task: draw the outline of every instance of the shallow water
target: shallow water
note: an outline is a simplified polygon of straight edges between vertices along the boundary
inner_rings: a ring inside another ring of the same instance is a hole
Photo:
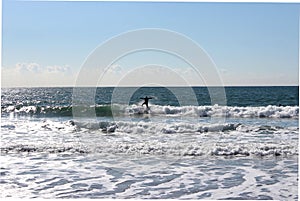
[[[35,119],[27,118],[10,120],[8,124],[4,117],[2,122],[1,159],[1,197],[36,198],[147,198],[206,199],[263,199],[298,200],[298,134],[297,121],[288,119],[273,121],[268,124],[268,120],[264,119],[261,123],[268,126],[254,125],[259,120],[249,119],[244,119],[244,124],[235,124],[239,119],[227,119],[226,128],[220,124],[214,126],[202,120],[197,123],[184,122],[177,120],[164,122],[154,118],[150,121],[127,121],[114,122],[119,127],[113,132],[107,132],[92,126],[94,124],[81,122],[74,125],[67,119]],[[212,128],[212,130],[194,131],[199,128]]]
[[[75,154],[67,153],[24,153],[15,155],[5,155],[0,157],[3,162],[1,169],[1,197],[41,198],[149,198],[153,199],[158,198],[164,199],[168,198],[185,199],[265,199],[294,200],[298,199],[297,185],[298,181],[297,175],[298,161],[296,157],[284,158],[226,158],[187,157],[179,158],[151,156],[132,156],[109,154]]]

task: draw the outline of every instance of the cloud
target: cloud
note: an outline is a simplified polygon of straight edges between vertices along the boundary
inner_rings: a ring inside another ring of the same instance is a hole
[[[106,69],[106,73],[119,74],[117,75],[122,74],[123,70],[121,66],[118,64],[114,64],[110,66]]]
[[[47,72],[52,73],[65,73],[69,71],[70,71],[70,67],[68,65],[58,66],[60,65],[56,65],[52,66],[47,66],[46,68]]]
[[[67,65],[61,65],[45,66],[41,66],[40,64],[32,62],[28,63],[22,62],[24,63],[19,62],[21,63],[17,63],[13,69],[10,70],[14,70],[17,73],[32,73],[36,74],[49,73],[66,73],[70,71],[70,67]]]
[[[40,73],[44,70],[43,69],[39,64],[35,63],[17,63],[15,67],[15,70],[18,72],[22,73],[31,72],[36,73]]]
[[[70,66],[66,65],[52,65],[44,66],[34,62],[18,62],[15,66],[11,67],[3,67],[1,70],[1,87],[21,87],[44,86],[71,86],[75,84],[77,74],[71,70]]]

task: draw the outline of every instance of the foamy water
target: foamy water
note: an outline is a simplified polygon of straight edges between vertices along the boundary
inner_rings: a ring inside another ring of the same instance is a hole
[[[200,158],[196,157],[170,158],[147,156],[133,156],[109,154],[74,154],[66,152],[49,154],[33,153],[23,153],[14,157],[6,155],[0,157],[2,161],[6,161],[1,168],[1,197],[42,198],[136,198],[165,199],[169,198],[184,199],[263,199],[298,200],[297,182],[297,160],[293,158],[281,160],[254,158],[235,158],[231,159],[217,158]],[[18,160],[20,156],[24,160]]]
[[[150,113],[153,115],[183,116],[204,117],[223,117],[246,118],[299,118],[299,106],[275,106],[271,105],[264,107],[254,107],[220,106],[216,105],[212,106],[170,106],[150,105]],[[72,116],[72,106],[18,106],[18,107],[10,105],[1,109],[3,113],[42,115],[45,114],[64,114],[64,113],[68,116]],[[108,110],[110,112],[114,115],[133,115],[144,114],[145,110],[146,109],[139,105],[133,105],[129,106],[116,104],[118,105],[112,105],[112,109],[110,109],[110,105],[105,105],[87,106],[87,108],[93,107],[97,110],[102,111]]]
[[[130,105],[118,104],[111,105],[106,102],[98,102],[94,105],[85,106],[80,109],[94,108],[97,115],[94,119],[88,118],[73,118],[69,89],[15,89],[7,90],[2,97],[1,139],[0,196],[4,198],[10,197],[17,198],[113,198],[170,199],[256,199],[298,200],[299,106],[293,104],[294,88],[280,88],[272,94],[279,93],[284,106],[274,105],[273,99],[263,105],[256,105],[255,99],[247,105],[239,104],[227,106],[212,105],[182,106],[151,102],[149,111],[136,102]],[[167,95],[156,88],[148,89],[159,99]],[[237,94],[242,89],[230,89]],[[260,94],[266,100],[271,97],[264,94]],[[241,95],[243,102],[251,100]],[[280,94],[287,91],[291,96]],[[108,94],[100,94],[102,98]],[[108,89],[100,89],[104,92]],[[235,95],[232,99],[238,99]]]
[[[204,120],[197,123],[177,121],[163,121],[154,117],[151,121],[126,121],[112,122],[108,121],[90,122],[75,122],[66,119],[58,121],[54,119],[40,120],[24,118],[7,122],[2,120],[1,162],[1,197],[10,197],[33,198],[37,197],[48,198],[149,198],[215,199],[269,199],[290,200],[297,199],[298,137],[299,130],[296,123],[288,119],[283,119],[269,126],[256,125],[247,123],[250,119],[245,119],[244,124],[232,122],[217,124],[210,124]]]

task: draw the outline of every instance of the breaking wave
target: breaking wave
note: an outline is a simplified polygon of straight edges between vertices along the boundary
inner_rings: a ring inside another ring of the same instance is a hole
[[[89,147],[82,144],[75,144],[69,143],[48,145],[50,144],[8,144],[4,146],[1,146],[1,154],[8,153],[40,152],[51,153],[78,153],[82,154],[95,153],[107,153],[133,155],[157,155],[180,156],[261,156],[259,157],[268,156],[294,156],[298,155],[298,150],[297,145],[287,145],[260,143],[252,143],[243,145],[232,143],[223,144],[221,143],[205,144],[196,142],[188,145],[172,143],[172,144],[152,142],[136,143],[120,143],[117,142],[109,144],[104,144]]]
[[[255,107],[220,106],[216,105],[212,106],[171,106],[151,105],[149,111],[150,115],[177,116],[186,116],[209,117],[223,117],[246,118],[299,118],[299,106],[277,106],[271,105],[267,106]],[[2,113],[7,114],[11,113],[19,115],[30,115],[53,116],[72,116],[72,106],[13,106],[11,105],[6,107],[2,107]],[[96,105],[98,106],[81,107],[80,109],[84,112],[87,108],[94,107],[97,116],[123,116],[142,115],[146,112],[145,108],[138,105],[132,105],[128,106],[124,105]]]
[[[47,120],[38,122],[6,123],[2,123],[1,129],[4,133],[3,138],[7,143],[1,144],[1,153],[20,153],[35,152],[58,153],[108,153],[137,155],[160,155],[183,156],[289,156],[298,155],[298,148],[297,139],[291,140],[290,136],[297,136],[299,131],[298,127],[288,127],[286,128],[274,126],[260,125],[250,125],[227,123],[218,124],[192,123],[177,122],[169,123],[162,122],[153,124],[150,122],[129,122],[125,121],[113,122],[107,122],[103,121],[95,123],[83,122],[75,122],[71,120],[62,122],[56,122]],[[248,141],[254,136],[258,136],[260,140]],[[23,141],[18,141],[18,135],[22,135]],[[47,141],[47,139],[59,139],[52,141]],[[16,140],[8,140],[9,137]],[[268,137],[273,135],[273,139]],[[59,142],[64,138],[64,142]],[[16,133],[14,138],[13,133]]]

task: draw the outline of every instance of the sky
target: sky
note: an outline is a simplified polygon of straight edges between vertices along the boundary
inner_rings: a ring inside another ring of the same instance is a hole
[[[211,3],[195,2],[191,3],[183,2],[99,2],[45,1],[26,1],[2,0],[2,53],[1,86],[6,87],[75,86],[84,63],[97,47],[118,35],[135,30],[152,28],[167,30],[180,34],[198,44],[212,61],[223,84],[228,86],[287,85],[299,85],[299,24],[300,4],[268,3]],[[207,77],[195,74],[187,62],[171,54],[164,52],[146,50],[129,54],[112,62],[99,84],[105,86],[114,86],[121,83],[125,85],[144,84],[142,80],[147,76],[147,82],[156,84],[169,85],[205,85]],[[186,79],[188,83],[183,83],[176,79],[178,75]],[[86,77],[87,84],[90,78]],[[155,76],[158,74],[166,76]]]

